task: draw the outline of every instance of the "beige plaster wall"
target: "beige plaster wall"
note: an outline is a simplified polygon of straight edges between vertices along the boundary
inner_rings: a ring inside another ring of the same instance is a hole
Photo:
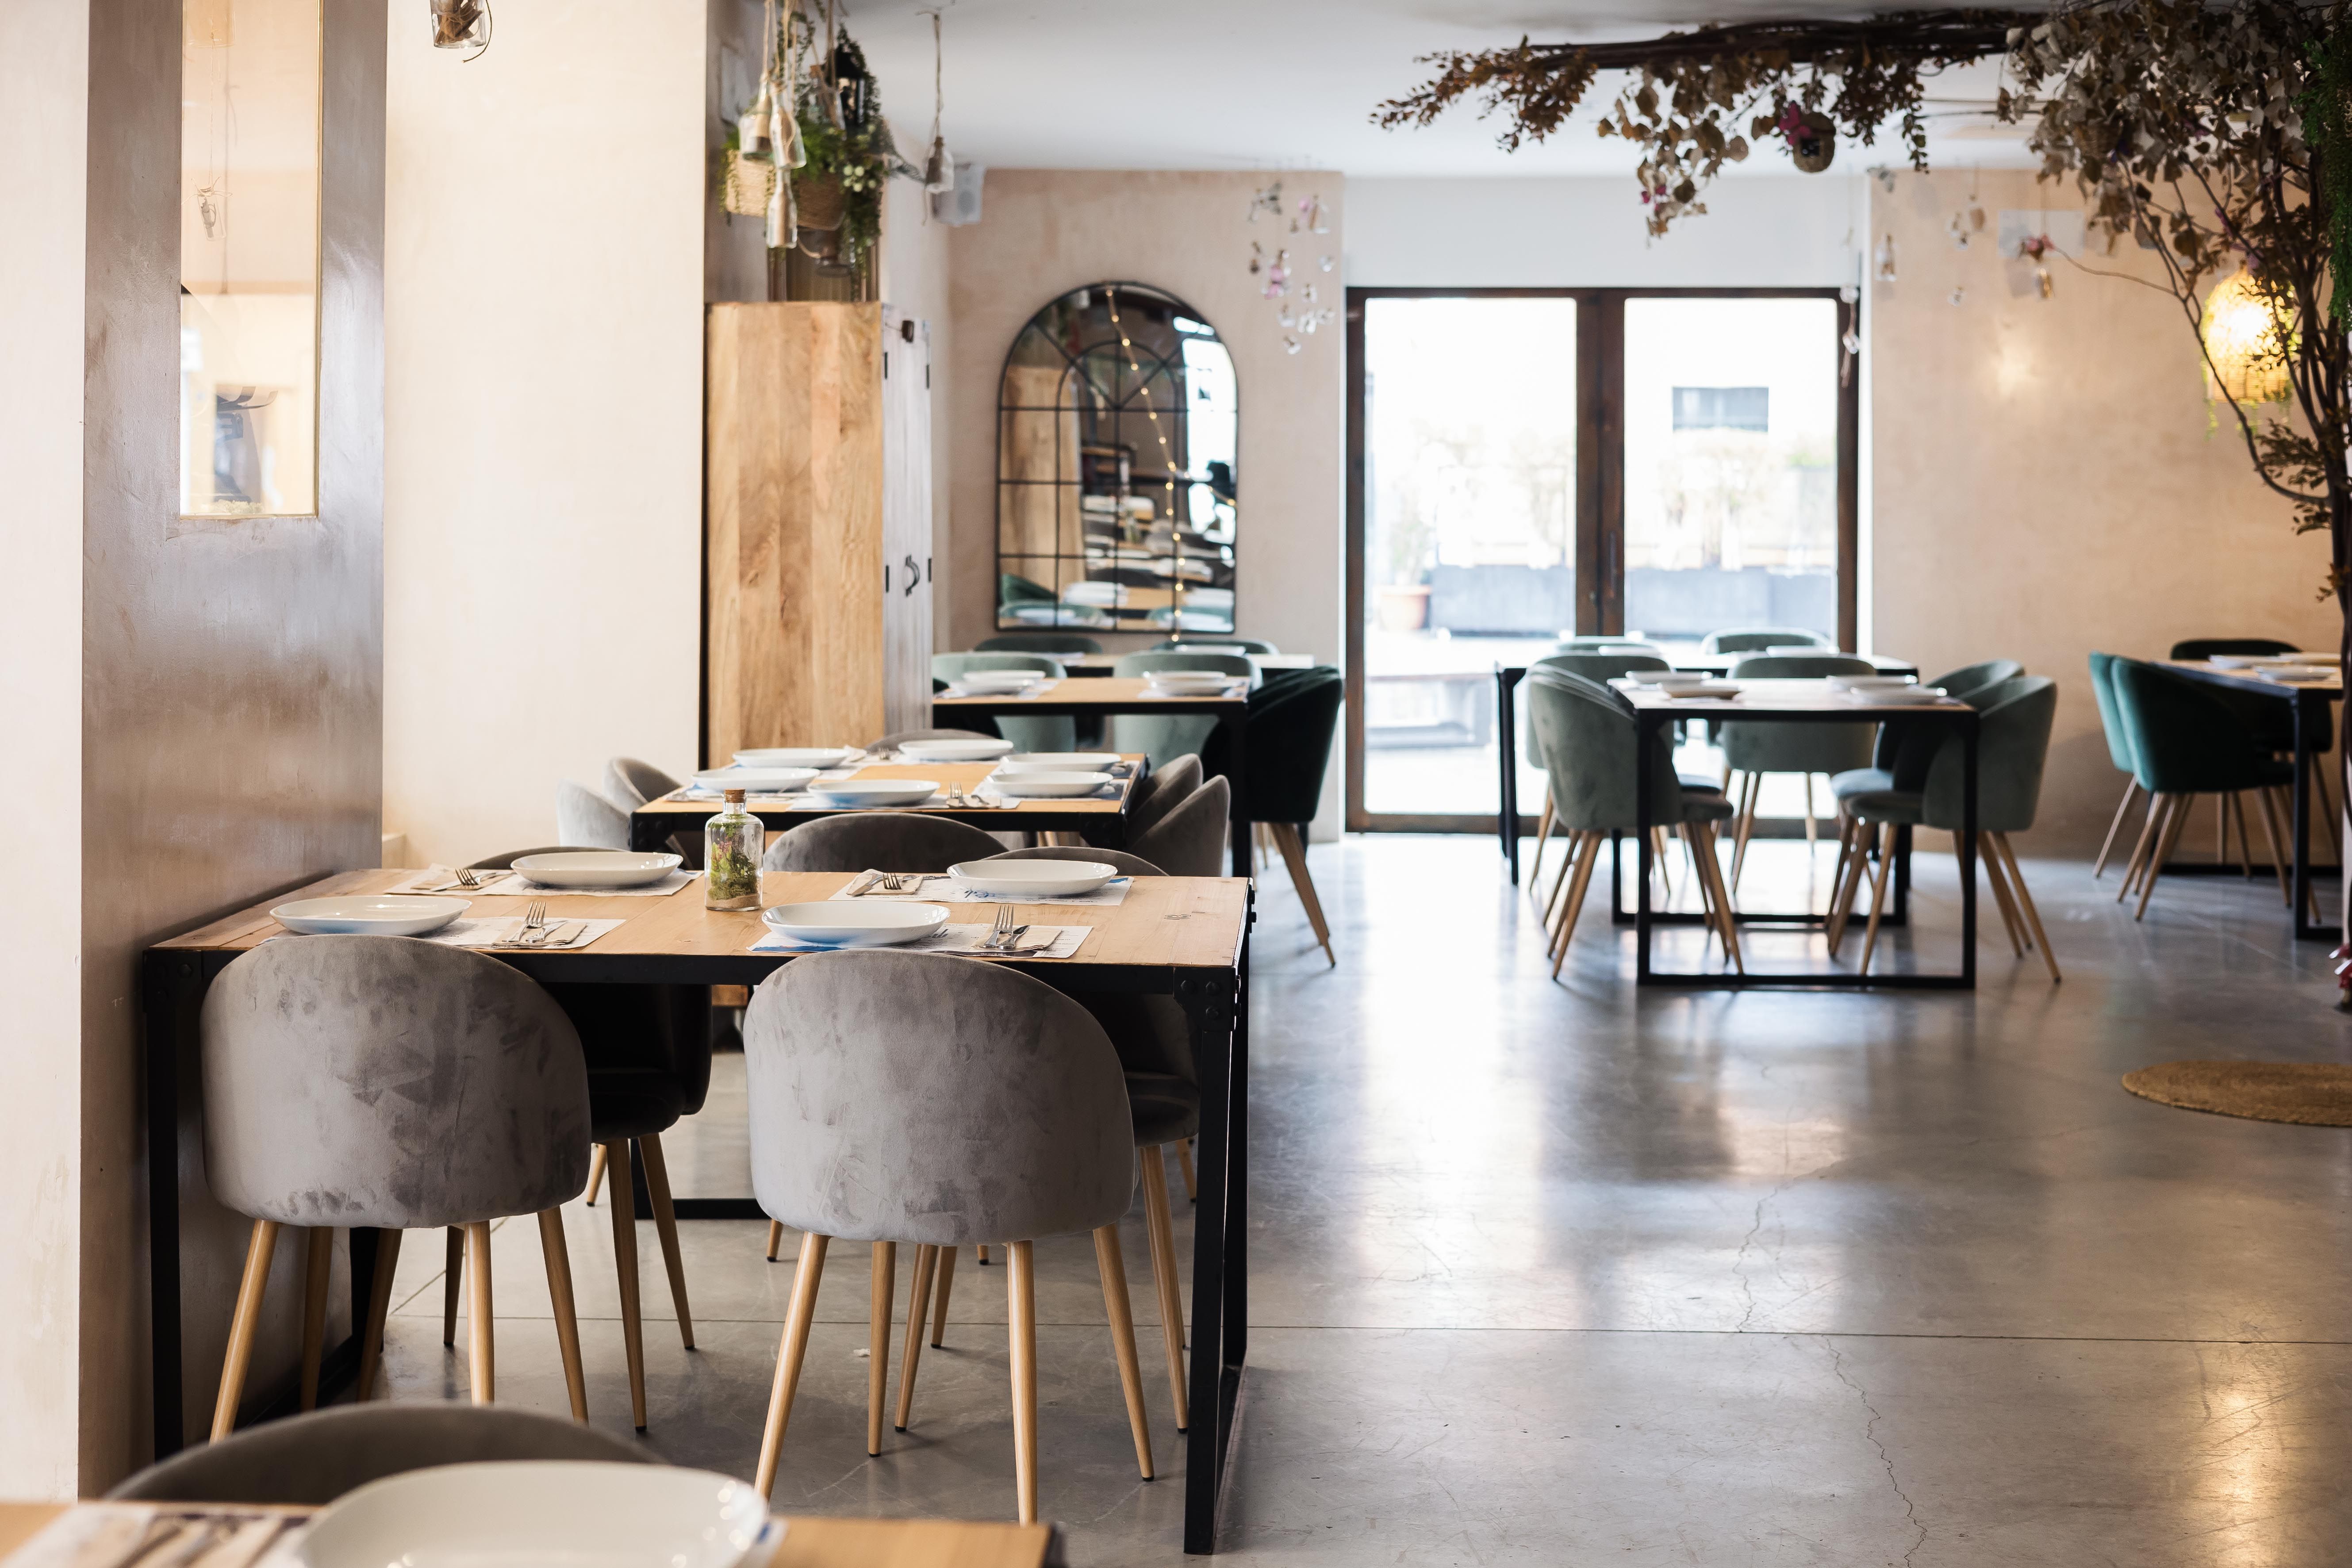
[[[388,130],[384,797],[387,826],[407,835],[411,860],[449,862],[552,841],[554,786],[564,777],[598,787],[607,757],[631,753],[677,773],[697,764],[701,579],[702,309],[706,281],[706,86],[711,68],[701,5],[649,8],[635,0],[503,0],[495,47],[470,64],[428,47],[422,21],[405,16],[390,41]],[[687,26],[647,26],[665,11]]]
[[[2091,650],[2161,658],[2174,640],[2193,636],[2272,636],[2316,649],[2336,646],[2336,606],[2315,597],[2326,561],[2324,535],[2294,536],[2288,507],[2254,479],[2242,441],[2227,422],[2210,429],[2196,346],[2173,300],[2142,286],[2054,264],[2055,296],[2012,295],[1992,237],[2001,209],[2080,207],[2070,189],[1991,171],[1896,175],[1891,193],[1872,182],[1872,237],[1893,236],[1899,279],[1868,286],[1869,379],[1865,419],[1872,496],[1866,637],[1876,649],[1916,658],[1928,675],[1979,658],[2007,655],[2060,680],[2061,699],[2032,851],[2081,857],[2095,853],[2125,784],[2109,763],[2086,673]],[[1946,224],[1966,202],[1974,177],[1989,230],[1964,251],[1952,245]],[[2154,274],[2128,241],[2084,264],[2135,278]]]

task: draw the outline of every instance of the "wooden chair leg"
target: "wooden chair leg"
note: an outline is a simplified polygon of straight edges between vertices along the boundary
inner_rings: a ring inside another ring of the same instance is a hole
[[[1176,1153],[1181,1174],[1189,1203],[1197,1203],[1198,1188],[1194,1162],[1193,1139],[1180,1140],[1176,1146]]]
[[[2194,795],[2183,795],[2171,797],[2171,806],[2163,833],[2144,868],[2140,898],[2135,912],[2135,921],[2143,919],[2156,883],[2185,828],[2193,806]]]
[[[636,1431],[645,1431],[647,1423],[641,1298],[633,1187],[626,1141],[617,1141],[606,1145],[611,1175],[609,1204],[631,1397],[632,1423]]]
[[[910,1422],[911,1404],[929,1303],[929,1296],[941,1247],[919,1243],[916,1249],[908,1310],[894,1430],[905,1432]],[[944,1249],[952,1255],[953,1247]]]
[[[1035,1312],[1032,1244],[1024,1239],[1008,1244],[1008,1330],[1015,1456],[1018,1522],[1034,1524],[1038,1518],[1036,1414]]]
[[[1308,869],[1304,843],[1297,825],[1268,824],[1268,831],[1285,862],[1311,926],[1329,962],[1336,968],[1336,959],[1330,944],[1328,928]]]
[[[1171,1403],[1179,1432],[1189,1426],[1188,1391],[1185,1365],[1186,1334],[1164,1163],[1160,1147],[1140,1151],[1145,1217],[1171,1392]]]
[[[2096,880],[2103,873],[2117,837],[2139,788],[2137,778],[2127,780],[2126,792],[2119,802],[2094,866],[2094,877]]]
[[[867,1450],[869,1457],[879,1456],[887,1384],[887,1365],[895,1284],[896,1243],[885,1241],[872,1242],[869,1338]]]
[[[455,1347],[458,1310],[462,1294],[466,1242],[463,1226],[446,1226],[445,1241],[445,1347]]]
[[[932,1322],[929,1342],[932,1348],[942,1348],[953,1274],[959,1251],[955,1247],[944,1246],[940,1248],[937,1262],[936,1299],[932,1310]]]
[[[2029,926],[2033,942],[2039,947],[2053,982],[2060,982],[2062,978],[2058,964],[2007,835],[2003,832],[1987,835],[2006,869],[2022,914]]]
[[[976,1258],[979,1265],[987,1266],[991,1261],[988,1244],[975,1244],[975,1249]]]
[[[784,1228],[779,1221],[771,1220],[768,1232],[765,1255],[768,1261],[772,1262],[777,1260],[782,1239]]]
[[[1580,832],[1570,832],[1563,836],[1563,860],[1543,901],[1542,920],[1548,934],[1552,931],[1559,905],[1571,880],[1580,851],[1586,842],[1586,836]],[[1551,952],[1548,942],[1547,955]]]
[[[2281,846],[2288,834],[2279,816],[2278,805],[2274,791],[2265,788],[2255,791],[2261,808],[2268,849],[2279,884],[2283,901],[2291,909],[2293,900],[2287,858],[2283,855]]]
[[[2021,958],[2025,951],[2022,928],[2013,906],[1998,861],[1988,853],[1984,845],[1984,835],[1979,832],[1978,863],[1983,869],[2005,931],[2012,946],[2013,956]],[[1956,832],[1953,837],[1956,863],[1959,860],[1961,836]]]
[[[592,1151],[592,1163],[587,1185],[584,1194],[585,1206],[593,1206],[605,1173],[607,1155],[604,1145],[594,1145]]]
[[[248,1249],[233,1315],[210,1437],[216,1442],[233,1432],[249,1365],[265,1290],[279,1226],[277,1221],[255,1220],[249,1236]]]
[[[1744,958],[1738,932],[1736,900],[1726,880],[1717,852],[1716,829],[1713,823],[1694,824],[1698,840],[1693,854],[1703,885],[1712,890],[1712,900],[1720,922],[1719,931],[1734,972],[1745,974]]]
[[[1118,1226],[1115,1223],[1096,1229],[1093,1233],[1107,1314],[1136,1452],[1139,1478],[1148,1481],[1155,1477],[1131,1309]]]
[[[2116,900],[2120,904],[2129,896],[2156,841],[2161,837],[2166,822],[2172,811],[2174,796],[2151,791],[2147,814],[2126,869],[2123,882]]]
[[[1562,912],[1557,935],[1551,977],[1557,980],[1599,856],[1598,847],[1601,836],[1596,832],[1589,832],[1581,836],[1584,852],[1579,860],[1567,902]]]
[[[1804,781],[1805,803],[1804,831],[1810,854],[1819,842],[1815,814],[1814,789],[1815,775],[1809,772],[1801,775]]]
[[[541,1211],[537,1215],[541,1248],[567,1392],[574,1420],[584,1426],[588,1421],[583,1369],[572,1278],[560,1206]]]
[[[1554,821],[1554,805],[1548,782],[1541,806],[1536,846],[1527,871],[1528,888],[1531,895],[1539,885],[1539,871]]]
[[[495,1401],[494,1323],[490,1252],[490,1228],[488,1221],[477,1221],[466,1226],[469,1279],[468,1322],[468,1367],[472,1404],[487,1406]]]
[[[306,1264],[303,1338],[299,1408],[305,1412],[316,1409],[323,1350],[327,1300],[331,1279],[334,1232],[332,1227],[309,1227]]]
[[[1839,952],[1851,919],[1863,879],[1871,868],[1870,850],[1874,836],[1873,827],[1858,819],[1851,819],[1850,838],[1843,875],[1833,891],[1830,917],[1825,931],[1828,951],[1832,957]]]
[[[785,1321],[782,1334],[777,1363],[754,1481],[763,1496],[772,1498],[782,1442],[804,1360],[829,1237],[813,1233],[803,1236]]]
[[[659,1135],[648,1133],[637,1141],[638,1154],[644,1164],[648,1196],[684,1348],[690,1351],[696,1348],[674,1205]]]
[[[1873,884],[1873,895],[1859,971],[1862,974],[1868,974],[1874,950],[1875,939],[1881,925],[1886,891],[1892,878],[1892,862],[1896,828],[1889,823],[1877,828],[1878,863]]]
[[[1737,815],[1731,870],[1729,876],[1729,886],[1736,891],[1744,870],[1744,858],[1753,829],[1762,774],[1750,772],[1744,776],[1741,800]]]
[[[381,1373],[383,1343],[393,1285],[393,1279],[403,1232],[398,1230],[378,1229],[376,1257],[362,1343],[355,1397],[355,1403],[367,1403]]]

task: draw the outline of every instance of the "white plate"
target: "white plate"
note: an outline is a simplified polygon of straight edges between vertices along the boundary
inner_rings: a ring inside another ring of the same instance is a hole
[[[950,912],[945,906],[926,903],[877,901],[866,903],[845,900],[780,905],[762,910],[761,919],[770,928],[796,940],[847,947],[866,947],[901,944],[933,934],[947,923]]]
[[[974,670],[955,678],[954,684],[977,691],[1020,691],[1051,679],[1046,673],[1034,670]]]
[[[782,767],[732,767],[699,771],[692,778],[697,787],[713,792],[721,792],[730,788],[741,788],[749,793],[768,794],[785,793],[797,789],[817,776],[818,769],[803,766]]]
[[[1625,679],[1636,684],[1666,688],[1687,687],[1706,684],[1716,679],[1703,673],[1677,671],[1669,669],[1641,669],[1628,672]]]
[[[510,868],[541,887],[577,889],[627,888],[645,886],[666,879],[682,864],[682,858],[675,853],[641,853],[616,851],[585,851],[524,856],[515,860]]]
[[[1017,753],[1004,758],[998,767],[998,773],[1077,771],[1104,771],[1121,763],[1121,755],[1113,753],[1066,752]]]
[[[365,934],[383,936],[415,936],[438,930],[467,912],[469,901],[460,898],[404,895],[361,895],[294,900],[272,909],[269,914],[289,931],[304,934]]]
[[[2308,665],[2265,664],[2252,672],[2263,679],[2284,684],[2323,684],[2336,678],[2335,670]]]
[[[1144,677],[1148,685],[1169,689],[1201,690],[1219,689],[1246,677],[1220,671],[1207,670],[1171,670],[1148,671]]]
[[[899,744],[898,751],[910,761],[924,762],[992,761],[1005,756],[1013,750],[1013,742],[997,738],[976,737],[965,739],[942,739],[908,741]]]
[[[1074,798],[1091,795],[1114,780],[1101,773],[1054,772],[1031,773],[998,773],[989,782],[999,794],[1016,798]]]
[[[1682,684],[1660,688],[1662,694],[1674,699],[1699,699],[1720,700],[1738,697],[1742,689],[1738,683],[1722,680],[1708,680],[1692,684]]]
[[[1877,676],[1832,675],[1826,678],[1828,685],[1833,689],[1859,691],[1880,691],[1906,689],[1917,684],[1916,676]]]
[[[804,768],[822,770],[835,766],[851,754],[851,749],[843,747],[818,747],[814,748],[767,748],[740,751],[733,753],[733,763],[751,769]]]
[[[1910,685],[1895,688],[1872,689],[1855,689],[1846,693],[1849,700],[1861,705],[1932,705],[1943,700],[1946,694],[1944,689]]]
[[[884,807],[919,805],[940,790],[937,781],[888,779],[830,782],[811,784],[807,793],[828,805],[862,807]]]
[[[954,864],[948,874],[961,885],[980,892],[1019,897],[1065,897],[1094,892],[1122,874],[1114,867],[1099,863],[1051,859],[988,860]]]
[[[751,1548],[766,1521],[766,1503],[754,1487],[713,1472],[659,1465],[537,1461],[455,1464],[411,1471],[368,1484],[340,1498],[314,1518],[299,1550],[311,1568],[631,1568],[654,1563],[667,1568],[734,1568]]]
[[[2339,657],[2336,652],[2317,651],[2285,652],[2269,657],[2272,661],[2312,665],[2322,665],[2333,668],[2339,664]]]

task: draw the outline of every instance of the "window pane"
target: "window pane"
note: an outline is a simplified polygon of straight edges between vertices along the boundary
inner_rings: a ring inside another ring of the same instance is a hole
[[[194,516],[310,515],[317,511],[316,470],[321,28],[319,0],[184,0],[181,313],[182,514]]]

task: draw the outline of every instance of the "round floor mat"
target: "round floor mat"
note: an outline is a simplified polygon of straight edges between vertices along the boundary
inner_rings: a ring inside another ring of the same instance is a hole
[[[2210,1060],[2183,1060],[2155,1065],[2123,1076],[2122,1086],[2135,1095],[2173,1107],[2269,1121],[2328,1126],[2352,1126],[2352,1065]]]

